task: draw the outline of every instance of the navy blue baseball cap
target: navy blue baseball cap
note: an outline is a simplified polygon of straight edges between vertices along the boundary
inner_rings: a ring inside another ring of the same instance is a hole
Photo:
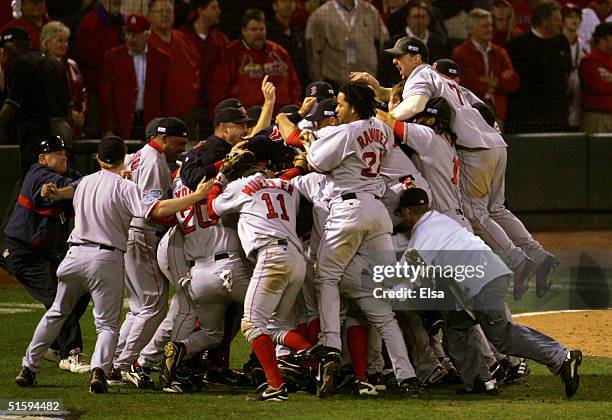
[[[46,153],[50,153],[62,150],[69,150],[70,146],[66,145],[65,141],[59,136],[50,135],[46,137],[40,141],[37,148],[39,154]]]
[[[188,137],[188,133],[187,128],[185,124],[181,119],[174,117],[167,117],[158,122],[157,130],[156,131],[158,135],[163,135],[179,137]]]

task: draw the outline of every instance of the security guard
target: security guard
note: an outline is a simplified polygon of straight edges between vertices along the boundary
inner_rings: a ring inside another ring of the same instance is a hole
[[[38,162],[31,166],[24,179],[18,200],[4,232],[8,247],[7,268],[19,281],[33,297],[49,309],[54,301],[57,289],[56,270],[64,254],[69,230],[67,219],[73,212],[71,201],[53,201],[41,197],[41,187],[47,183],[53,183],[60,187],[69,186],[83,175],[68,169],[68,161],[67,147],[60,136],[47,136],[38,145]],[[59,363],[61,368],[77,373],[89,372],[89,366],[82,359],[81,353],[83,346],[79,320],[87,307],[90,297],[85,295],[65,323],[59,337],[52,346],[46,358]]]

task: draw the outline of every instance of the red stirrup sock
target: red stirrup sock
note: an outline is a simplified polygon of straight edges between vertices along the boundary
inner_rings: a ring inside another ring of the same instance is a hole
[[[309,342],[298,332],[295,330],[293,330],[288,332],[285,336],[283,340],[283,344],[288,347],[295,351],[297,351],[309,348],[311,346]]]
[[[350,354],[355,377],[361,380],[367,381],[367,375],[366,371],[368,347],[368,336],[367,329],[360,325],[353,325],[347,329],[347,346]]]
[[[307,327],[308,329],[308,333],[307,340],[314,345],[318,342],[318,338],[320,331],[320,322],[319,318],[316,318],[308,323]]]
[[[271,338],[267,335],[261,335],[251,342],[251,346],[263,368],[267,379],[268,385],[278,389],[283,383],[280,371],[277,363],[275,351],[275,346]]]

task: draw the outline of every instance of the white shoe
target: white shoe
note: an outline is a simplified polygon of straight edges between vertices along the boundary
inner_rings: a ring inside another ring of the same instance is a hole
[[[43,359],[56,364],[59,364],[61,360],[59,351],[48,348],[43,358]]]
[[[82,359],[83,355],[80,348],[77,348],[70,351],[70,355],[66,359],[62,359],[59,364],[59,368],[75,373],[87,373],[91,371],[91,366]]]

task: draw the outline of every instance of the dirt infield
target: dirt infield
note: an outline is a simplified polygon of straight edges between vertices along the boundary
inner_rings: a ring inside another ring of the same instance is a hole
[[[581,349],[585,355],[612,357],[612,348],[610,344],[612,329],[612,310],[601,310],[599,311],[571,312],[514,317],[516,322],[533,328],[558,340],[568,347]]]

